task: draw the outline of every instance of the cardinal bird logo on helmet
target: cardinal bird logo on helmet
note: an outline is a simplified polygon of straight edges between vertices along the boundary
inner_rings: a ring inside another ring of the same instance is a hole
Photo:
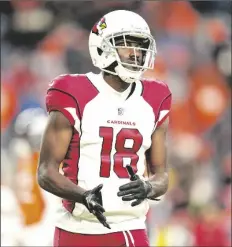
[[[100,21],[96,23],[92,29],[92,32],[98,35],[99,35],[100,32],[103,32],[101,31],[107,27],[104,16]]]

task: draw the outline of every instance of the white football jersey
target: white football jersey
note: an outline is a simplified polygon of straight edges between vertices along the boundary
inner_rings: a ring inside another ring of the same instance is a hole
[[[48,112],[55,110],[59,110],[67,117],[74,128],[74,132],[69,149],[63,163],[63,169],[64,175],[79,186],[87,190],[91,189],[100,184],[104,184],[101,191],[103,206],[107,212],[104,213],[112,230],[106,228],[100,224],[94,215],[90,213],[84,205],[64,200],[58,211],[57,226],[65,230],[75,232],[93,234],[99,234],[126,230],[141,229],[145,229],[145,219],[149,206],[146,199],[139,206],[131,207],[131,202],[122,201],[121,197],[116,196],[120,186],[130,182],[129,176],[124,166],[128,165],[132,166],[137,175],[142,178],[145,171],[145,152],[151,145],[151,136],[156,127],[167,117],[170,107],[170,100],[171,94],[167,86],[163,83],[152,81],[139,81],[133,84],[125,91],[121,93],[116,91],[105,82],[101,74],[89,73],[85,75],[64,75],[55,79],[48,90],[46,101]]]

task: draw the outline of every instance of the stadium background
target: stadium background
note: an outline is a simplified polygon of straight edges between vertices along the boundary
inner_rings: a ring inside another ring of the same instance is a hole
[[[97,1],[93,2],[83,1],[14,1],[0,2],[1,22],[1,169],[1,234],[2,246],[51,246],[53,234],[52,222],[55,216],[55,202],[59,199],[40,191],[34,183],[40,137],[46,122],[46,112],[44,100],[48,83],[59,74],[70,73],[84,73],[90,70],[97,71],[91,64],[88,49],[88,36],[91,27],[103,14],[116,9],[131,9],[140,14],[147,20],[156,39],[158,52],[154,71],[148,72],[146,76],[166,81],[173,94],[173,102],[170,131],[168,139],[169,155],[168,161],[171,179],[169,192],[160,203],[152,203],[148,219],[149,236],[152,246],[231,246],[231,41],[231,2],[227,1],[186,2],[182,1],[165,2],[125,1]]]

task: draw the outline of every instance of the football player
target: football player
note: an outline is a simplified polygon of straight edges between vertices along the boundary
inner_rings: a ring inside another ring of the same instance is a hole
[[[145,229],[145,219],[149,207],[148,200],[157,198],[165,193],[168,187],[168,176],[166,166],[166,153],[165,140],[168,124],[168,118],[171,102],[171,93],[167,85],[162,82],[145,80],[141,79],[143,73],[148,69],[153,69],[156,52],[156,45],[147,23],[142,17],[135,13],[123,10],[107,13],[92,29],[89,38],[89,49],[93,64],[101,70],[101,74],[68,74],[57,77],[50,83],[46,97],[46,104],[49,115],[48,123],[43,136],[38,171],[38,183],[44,189],[62,198],[62,204],[58,212],[53,246],[149,246],[148,239]],[[150,165],[149,169],[151,176],[146,180],[143,175],[145,170],[145,154],[146,150],[150,150]],[[61,161],[63,165],[63,174],[58,173]]]
[[[22,213],[23,233],[20,234],[23,240],[23,246],[32,246],[36,243],[39,246],[51,246],[53,239],[53,230],[50,224],[52,225],[53,218],[55,214],[55,210],[53,209],[54,203],[58,198],[51,194],[43,190],[38,186],[37,179],[37,167],[39,155],[39,151],[41,136],[46,125],[47,115],[43,108],[37,107],[28,108],[20,112],[16,118],[14,124],[14,136],[9,145],[16,165],[14,177],[14,184],[17,202]],[[40,237],[42,234],[43,238]]]

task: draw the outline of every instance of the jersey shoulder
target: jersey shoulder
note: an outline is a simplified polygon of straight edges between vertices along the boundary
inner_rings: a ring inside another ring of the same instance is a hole
[[[151,96],[150,95],[154,98],[155,95],[157,97],[159,94],[161,98],[166,96],[167,98],[170,94],[171,96],[171,92],[168,86],[165,82],[155,79],[144,79],[143,81],[142,79],[143,89],[143,95],[147,97]]]
[[[72,120],[68,117],[73,125],[76,115],[76,109],[78,109],[77,113],[79,118],[81,118],[83,114],[84,109],[87,103],[94,99],[98,92],[96,88],[88,78],[85,74],[64,74],[59,76],[52,80],[47,91],[46,99],[46,103],[48,111],[56,110],[60,111],[67,116],[69,113],[66,114],[63,109],[68,109],[72,114],[75,108],[75,116]]]
[[[90,82],[85,74],[62,74],[53,79],[49,85],[48,91],[54,89],[59,90],[64,92],[69,93],[72,95],[74,92],[78,92],[82,89],[86,89],[84,88],[89,86],[87,85],[92,82]]]
[[[155,120],[158,124],[159,120],[165,119],[161,113],[164,110],[167,117],[167,113],[170,111],[171,105],[172,95],[170,90],[166,83],[163,82],[158,80],[149,80],[145,79],[147,80],[142,80],[143,90],[141,97],[142,96],[144,100],[148,103],[153,110],[155,116]],[[161,120],[160,123],[162,123]]]

